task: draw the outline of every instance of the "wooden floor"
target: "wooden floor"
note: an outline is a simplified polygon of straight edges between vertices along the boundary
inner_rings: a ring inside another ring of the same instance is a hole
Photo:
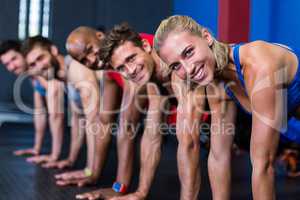
[[[97,186],[84,188],[68,187],[60,188],[55,185],[53,175],[61,171],[55,170],[46,170],[34,165],[27,163],[23,157],[16,157],[12,155],[12,151],[16,149],[31,147],[33,139],[33,128],[31,125],[9,124],[5,124],[0,127],[0,199],[7,200],[64,200],[75,199],[76,194],[92,190],[101,187],[110,186],[115,177],[116,165],[116,157],[115,140],[113,139],[109,156],[106,166]],[[153,200],[172,200],[179,199],[179,181],[177,175],[176,150],[177,141],[174,136],[168,135],[165,139],[163,147],[162,161],[161,161],[148,199]],[[243,155],[234,157],[233,166],[232,200],[241,200],[252,199],[251,195],[250,178],[251,170],[248,153]],[[300,178],[296,179],[289,179],[277,177],[277,199],[282,200],[300,200]],[[208,180],[206,163],[207,159],[207,152],[202,152],[200,156],[202,161],[202,185],[199,199],[211,199],[211,194]],[[138,178],[138,155],[136,155],[136,161],[134,178],[130,190],[136,189]],[[85,148],[83,148],[79,161],[76,165],[76,168],[81,168],[85,162]],[[49,139],[49,134],[47,134],[47,138],[44,145],[43,152],[48,152],[50,144]],[[69,142],[65,142],[63,155],[67,155],[68,143]],[[67,131],[65,138],[67,141],[69,137]]]

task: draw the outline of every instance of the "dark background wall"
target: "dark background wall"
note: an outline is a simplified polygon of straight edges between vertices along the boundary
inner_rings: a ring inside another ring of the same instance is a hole
[[[17,31],[18,29],[18,16],[19,4],[19,0],[1,0],[0,13],[0,39],[10,38],[14,38],[17,37],[18,33]]]
[[[64,50],[64,45],[67,35],[75,28],[81,25],[84,25],[96,27],[100,25],[103,25],[110,29],[115,24],[125,21],[129,22],[137,31],[142,32],[153,33],[161,20],[166,17],[172,14],[173,5],[171,0],[162,1],[160,0],[154,0],[150,1],[146,0],[89,0],[84,1],[78,0],[53,0],[53,9],[51,22],[52,26],[52,31],[50,35],[56,44],[58,44],[61,49]]]
[[[11,38],[9,39],[17,38],[18,32],[18,16],[19,4],[19,0],[1,0],[0,13],[0,40],[6,39]],[[13,84],[16,77],[5,70],[3,66],[0,66],[0,101],[8,102],[12,102],[12,98]]]
[[[161,20],[166,17],[172,14],[173,10],[173,5],[172,0],[167,0],[163,1],[159,0],[105,0],[52,0],[51,4],[50,33],[49,37],[57,44],[60,50],[65,53],[64,43],[69,33],[75,28],[82,25],[97,27],[99,25],[104,25],[109,28],[116,24],[127,20],[138,32],[144,32],[153,33]],[[9,39],[17,39],[18,33],[19,0],[1,0],[0,13],[0,40]],[[15,82],[15,76],[9,73],[1,66],[0,71],[0,102],[13,102],[13,86]],[[28,82],[26,82],[22,90],[27,101],[32,101],[32,90]]]
[[[52,0],[52,6],[51,19],[50,21],[51,25],[50,37],[60,48],[60,50],[64,51],[64,44],[67,37],[70,32],[75,28],[81,25],[90,26],[95,26],[96,22],[97,4],[96,5],[97,0],[89,0],[85,1],[77,0]]]

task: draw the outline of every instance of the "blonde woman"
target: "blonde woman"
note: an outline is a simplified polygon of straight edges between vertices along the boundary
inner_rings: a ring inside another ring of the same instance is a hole
[[[231,126],[234,122],[236,111],[236,104],[252,115],[252,126],[250,154],[253,168],[252,175],[252,190],[254,199],[275,199],[274,174],[274,161],[279,139],[280,132],[284,127],[287,118],[293,115],[299,118],[300,94],[300,71],[298,70],[299,60],[296,51],[283,45],[269,43],[264,41],[255,41],[250,43],[229,45],[216,40],[209,31],[187,16],[174,16],[162,21],[155,34],[154,47],[156,51],[169,68],[180,78],[200,87],[205,87],[212,115],[211,147],[208,162],[209,175],[214,199],[230,199],[230,150],[232,143],[234,130]],[[191,175],[189,179],[195,179]]]

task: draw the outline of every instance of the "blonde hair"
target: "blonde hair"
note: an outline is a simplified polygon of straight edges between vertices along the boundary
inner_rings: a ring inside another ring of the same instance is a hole
[[[154,39],[154,48],[157,52],[159,54],[160,49],[166,39],[171,32],[182,32],[186,31],[194,35],[198,36],[202,38],[202,32],[204,28],[190,17],[186,16],[174,15],[162,21],[156,31]],[[217,71],[219,72],[223,70],[228,64],[229,60],[228,56],[229,50],[229,46],[226,44],[218,41],[214,38],[213,44],[212,44],[211,48],[215,57],[217,65]]]

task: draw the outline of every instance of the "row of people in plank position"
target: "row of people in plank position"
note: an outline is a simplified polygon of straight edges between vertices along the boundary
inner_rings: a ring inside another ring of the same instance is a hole
[[[234,136],[235,118],[239,107],[252,117],[252,127],[250,143],[250,152],[252,167],[252,190],[254,199],[275,199],[274,166],[280,135],[290,117],[299,117],[300,91],[299,52],[286,46],[260,41],[230,45],[216,40],[209,31],[187,16],[176,16],[163,20],[156,31],[155,35],[135,32],[128,24],[124,23],[115,26],[107,32],[87,27],[79,27],[72,31],[66,41],[67,56],[63,56],[50,40],[41,36],[28,37],[22,44],[15,41],[6,41],[1,44],[1,61],[9,70],[17,75],[25,73],[31,78],[34,91],[34,112],[35,139],[33,148],[15,151],[16,155],[32,154],[27,160],[47,168],[63,168],[73,166],[85,137],[87,145],[87,166],[82,170],[66,172],[55,176],[57,185],[63,186],[71,184],[81,186],[95,183],[101,175],[112,134],[113,125],[118,124],[117,137],[118,164],[116,177],[112,187],[77,195],[77,199],[87,199],[138,200],[147,198],[161,155],[162,135],[161,123],[176,124],[178,170],[181,187],[180,199],[187,200],[197,199],[200,188],[200,166],[199,153],[200,149],[199,130],[202,122],[207,120],[205,109],[207,99],[211,119],[210,146],[208,161],[208,170],[213,199],[230,199],[231,171],[231,152]],[[138,126],[145,115],[144,133],[141,140],[139,185],[134,192],[128,193],[127,189],[131,181],[134,155],[134,140]],[[71,109],[71,142],[69,155],[65,160],[59,160],[63,143],[64,121],[64,95],[66,91]],[[52,149],[50,155],[40,155],[41,147],[48,120],[52,138]]]

